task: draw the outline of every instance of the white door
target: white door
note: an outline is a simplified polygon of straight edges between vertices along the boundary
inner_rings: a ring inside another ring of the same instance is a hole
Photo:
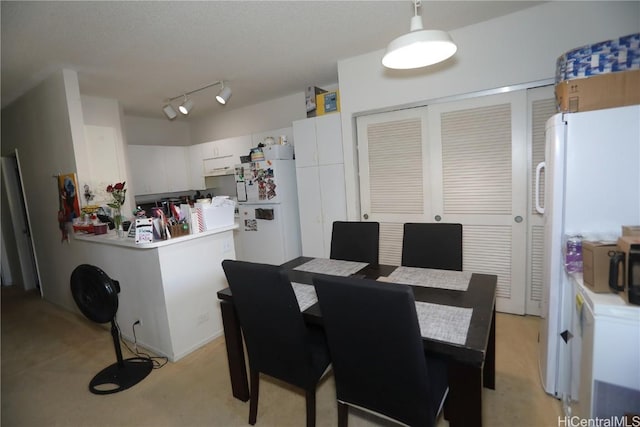
[[[239,212],[241,243],[244,261],[279,265],[289,260],[285,258],[284,238],[282,223],[281,210],[279,205],[260,204],[262,205],[239,205]],[[259,210],[268,215],[271,210],[273,215],[271,219],[267,219],[263,214],[262,218]]]
[[[334,221],[344,221],[346,218],[346,203],[344,173],[344,168],[343,164],[332,164],[318,167],[320,190],[320,195],[322,207],[322,211],[324,251],[323,257],[328,258],[330,254],[331,240],[332,230]]]
[[[543,286],[544,230],[544,220],[542,215],[535,210],[535,181],[536,168],[539,163],[544,161],[545,155],[545,133],[546,121],[557,112],[553,86],[548,86],[527,90],[527,101],[529,125],[527,127],[528,131],[529,155],[529,178],[528,237],[528,251],[527,282],[525,304],[525,314],[541,315],[541,309]],[[539,200],[544,201],[544,169],[542,168],[539,186]]]
[[[325,252],[325,240],[323,234],[323,220],[319,170],[318,166],[296,168],[297,183],[298,187],[303,190],[298,193],[298,203],[300,218],[302,249],[302,256],[317,257],[321,258],[326,257]]]
[[[384,264],[401,265],[402,228],[404,222],[427,222],[431,216],[431,174],[429,149],[427,135],[427,107],[357,117],[358,153],[360,177],[361,219],[380,223],[380,263]]]
[[[519,314],[525,313],[527,205],[526,91],[514,92],[434,105],[429,108],[430,137],[432,150],[431,166],[434,172],[433,199],[433,222],[463,223],[463,259],[464,271],[498,275],[496,306],[498,311]]]
[[[527,210],[526,90],[361,117],[357,121],[362,219],[381,222],[380,251],[381,263],[400,264],[402,242],[402,224],[406,222],[440,222],[460,223],[464,225],[463,252],[463,268],[468,271],[498,275],[497,309],[501,311],[523,314],[525,305]]]
[[[26,291],[40,287],[40,283],[37,265],[37,259],[33,247],[33,243],[29,223],[30,220],[23,192],[23,188],[21,180],[20,165],[18,153],[16,149],[15,157],[2,157],[2,179],[7,195],[9,212],[11,216],[11,221],[13,225],[20,267],[20,273],[22,285]],[[15,277],[19,277],[15,272],[11,272]],[[40,292],[42,296],[42,289],[40,288]]]

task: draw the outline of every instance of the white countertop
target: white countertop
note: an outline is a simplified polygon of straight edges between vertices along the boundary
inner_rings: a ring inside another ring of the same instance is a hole
[[[591,289],[584,285],[583,277],[582,273],[572,273],[571,276],[578,285],[583,295],[587,300],[595,315],[605,315],[619,317],[626,317],[635,320],[640,320],[640,306],[631,304],[627,301],[627,291],[618,293],[594,293]]]
[[[114,230],[110,230],[105,234],[100,235],[80,233],[73,233],[73,238],[77,240],[95,243],[124,247],[139,249],[151,249],[189,241],[236,229],[238,228],[238,223],[235,224],[210,230],[204,232],[187,235],[165,240],[161,240],[143,244],[136,244],[133,238],[126,237],[118,237]]]

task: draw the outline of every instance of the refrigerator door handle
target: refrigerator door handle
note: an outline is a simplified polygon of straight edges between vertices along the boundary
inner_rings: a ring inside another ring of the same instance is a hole
[[[546,169],[546,162],[541,162],[536,166],[535,181],[535,207],[537,212],[544,215],[544,207],[540,203],[540,180],[542,169]]]

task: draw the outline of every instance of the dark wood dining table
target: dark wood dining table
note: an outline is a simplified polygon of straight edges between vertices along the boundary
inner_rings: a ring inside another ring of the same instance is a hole
[[[495,389],[495,301],[498,276],[472,273],[467,291],[463,291],[421,286],[413,286],[415,301],[473,309],[465,343],[461,345],[423,337],[424,351],[446,358],[448,365],[449,392],[445,408],[445,415],[451,427],[463,426],[467,427],[482,426],[482,388]],[[226,344],[233,396],[243,401],[249,400],[249,393],[243,343],[240,325],[233,304],[233,298],[230,288],[225,288],[217,293],[220,303]],[[298,257],[282,265],[289,273],[290,281],[305,284],[312,284],[313,273],[298,270],[294,268],[314,259],[307,257]],[[369,264],[351,276],[376,280],[388,276],[398,267],[390,265],[375,265]],[[305,322],[322,325],[322,314],[317,303],[303,311]]]

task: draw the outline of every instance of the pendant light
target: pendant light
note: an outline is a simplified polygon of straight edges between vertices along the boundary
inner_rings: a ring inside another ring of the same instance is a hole
[[[423,30],[422,18],[418,13],[418,8],[420,5],[420,0],[413,0],[415,14],[411,19],[410,32],[397,38],[390,42],[388,46],[382,61],[383,66],[393,69],[413,69],[423,67],[444,61],[453,55],[457,51],[457,47],[447,32],[436,30]]]

